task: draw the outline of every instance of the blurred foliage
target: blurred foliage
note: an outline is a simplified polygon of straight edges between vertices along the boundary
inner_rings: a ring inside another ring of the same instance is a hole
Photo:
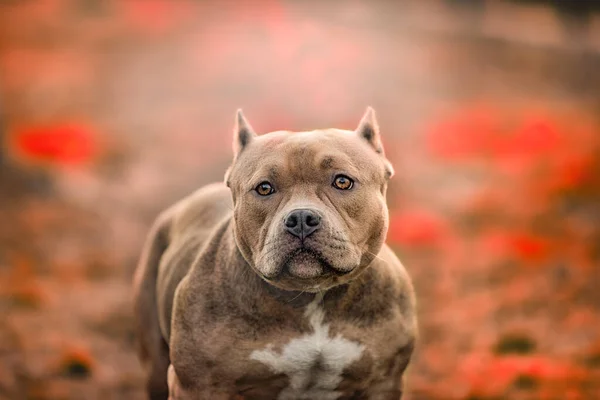
[[[131,275],[150,223],[160,210],[204,183],[221,180],[229,161],[234,110],[242,105],[257,131],[333,126],[352,130],[368,102],[377,109],[387,154],[397,170],[387,195],[391,212],[388,239],[413,276],[418,293],[421,339],[408,375],[408,400],[600,399],[600,188],[599,53],[591,2],[549,2],[561,9],[574,6],[588,18],[573,20],[583,28],[579,43],[562,28],[564,14],[518,4],[479,1],[329,2],[271,1],[234,3],[159,0],[103,1],[41,0],[0,4],[0,115],[0,312],[7,320],[0,327],[0,398],[142,398],[142,375],[134,351],[130,298]]]

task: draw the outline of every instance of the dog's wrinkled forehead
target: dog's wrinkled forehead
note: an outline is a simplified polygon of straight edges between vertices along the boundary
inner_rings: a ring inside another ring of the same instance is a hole
[[[367,148],[360,143],[353,143],[352,132],[333,130],[319,130],[310,132],[275,132],[258,137],[247,150],[247,152],[239,157],[236,173],[232,178],[239,179],[253,183],[257,180],[268,178],[275,180],[293,178],[297,183],[314,181],[331,172],[343,172],[363,181],[376,180],[385,175],[383,163],[377,159],[377,154]]]
[[[225,177],[228,185],[257,184],[256,180],[293,178],[296,183],[315,181],[330,173],[344,173],[352,176],[359,181],[378,183],[382,183],[393,175],[393,169],[384,156],[377,126],[372,109],[368,110],[356,131],[350,131],[338,129],[325,129],[303,132],[277,131],[257,136],[240,112],[234,133],[234,147],[235,161]]]

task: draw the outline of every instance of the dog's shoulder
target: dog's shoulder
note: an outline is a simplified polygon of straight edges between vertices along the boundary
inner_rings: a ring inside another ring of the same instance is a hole
[[[415,295],[411,280],[404,266],[390,249],[385,244],[381,251],[369,267],[347,287],[343,286],[331,289],[333,297],[338,304],[336,306],[340,316],[366,328],[371,326],[375,326],[382,321],[387,320],[398,314],[407,322],[412,323],[415,318]]]
[[[163,213],[164,218],[171,218],[171,235],[175,238],[185,235],[198,230],[209,230],[213,228],[224,218],[230,215],[233,208],[229,189],[222,183],[213,183],[197,190],[175,204]]]
[[[379,258],[376,262],[381,280],[389,281],[392,288],[393,298],[396,301],[400,308],[402,314],[407,318],[412,320],[415,319],[416,299],[415,293],[412,281],[408,272],[402,263],[389,246],[384,245],[379,254]]]
[[[167,244],[165,249],[160,258],[156,286],[161,324],[163,334],[167,339],[170,335],[170,323],[175,291],[189,272],[201,253],[201,249],[208,253],[215,250],[205,245],[231,213],[230,196],[228,189],[222,184],[211,184],[203,187],[181,200],[160,214],[155,224],[164,227]]]
[[[391,279],[399,291],[404,291],[411,292],[409,293],[414,296],[414,292],[411,279],[405,267],[388,245],[384,244],[375,262],[381,274],[384,274],[386,278]]]

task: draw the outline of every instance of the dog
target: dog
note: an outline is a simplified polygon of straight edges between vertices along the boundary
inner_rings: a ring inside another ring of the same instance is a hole
[[[162,213],[155,222],[145,244],[134,278],[134,300],[139,356],[147,376],[146,389],[150,399],[306,399],[317,400],[344,399],[401,399],[404,373],[412,354],[417,335],[414,288],[404,266],[384,242],[388,230],[387,185],[395,171],[385,156],[374,111],[369,107],[355,130],[327,129],[302,132],[278,131],[257,135],[239,109],[234,127],[233,160],[225,175],[225,182],[204,187]]]

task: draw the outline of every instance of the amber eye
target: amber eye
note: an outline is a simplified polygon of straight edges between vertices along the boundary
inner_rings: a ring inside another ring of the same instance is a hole
[[[343,175],[337,175],[334,180],[333,185],[336,188],[340,190],[348,190],[352,188],[354,183],[352,179],[347,176]]]
[[[263,196],[267,196],[273,193],[274,193],[274,189],[270,183],[265,181],[265,182],[260,183],[255,189],[255,190],[259,195]]]

